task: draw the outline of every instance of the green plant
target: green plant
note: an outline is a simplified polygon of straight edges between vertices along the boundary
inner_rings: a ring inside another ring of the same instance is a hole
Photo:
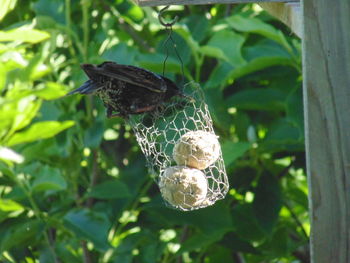
[[[0,90],[2,94],[0,102],[0,262],[228,262],[286,262],[294,260],[306,262],[304,249],[308,241],[307,193],[305,173],[300,58],[300,42],[289,35],[288,29],[251,5],[178,7],[172,9],[167,14],[181,17],[173,29],[173,37],[183,61],[186,81],[198,81],[203,88],[222,147],[231,187],[226,199],[209,208],[187,213],[171,210],[163,205],[156,185],[147,173],[145,162],[130,128],[120,119],[106,119],[103,105],[95,97],[64,96],[67,91],[80,85],[86,79],[79,68],[80,62],[99,63],[106,60],[139,66],[161,73],[166,50],[163,45],[168,33],[159,25],[155,9],[138,7],[128,1],[56,0],[35,0],[21,4],[8,0],[0,12]],[[169,44],[169,58],[166,64],[166,75],[181,84],[181,63]]]

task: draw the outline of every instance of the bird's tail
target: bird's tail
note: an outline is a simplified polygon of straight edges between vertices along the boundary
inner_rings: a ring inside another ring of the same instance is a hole
[[[95,92],[102,87],[98,85],[91,80],[88,80],[82,85],[80,87],[69,92],[67,95],[78,94],[76,93],[85,94],[90,94]]]

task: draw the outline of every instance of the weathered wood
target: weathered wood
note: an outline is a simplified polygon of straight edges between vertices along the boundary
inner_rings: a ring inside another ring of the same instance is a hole
[[[302,20],[303,22],[301,11],[301,7],[299,2],[287,3],[269,3],[265,2],[263,3],[259,3],[260,6],[272,15],[277,18],[289,27],[295,34],[301,38],[302,36]]]
[[[349,28],[350,22],[350,0],[303,0],[302,5],[304,16],[303,50],[304,96],[307,159],[309,187],[310,194],[309,198],[311,217],[311,247],[312,263],[350,263],[350,257],[350,32]]]
[[[267,2],[296,2],[299,0],[246,0],[134,0],[138,5],[143,6],[155,6],[176,5],[193,5],[214,4],[222,4],[241,3],[251,3],[256,2],[254,3]]]

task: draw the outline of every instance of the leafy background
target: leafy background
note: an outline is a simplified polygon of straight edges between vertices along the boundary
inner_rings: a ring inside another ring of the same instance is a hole
[[[220,137],[231,188],[227,197],[211,207],[192,212],[180,212],[166,208],[162,202],[158,189],[145,168],[145,161],[130,129],[121,119],[106,119],[104,109],[100,101],[94,97],[66,96],[67,91],[77,87],[87,79],[78,65],[85,62],[94,63],[110,60],[143,67],[161,74],[166,51],[164,44],[167,34],[157,19],[157,8],[140,8],[131,2],[119,0],[82,1],[40,0],[21,1],[3,0],[0,11],[0,262],[85,262],[160,262],[164,263],[215,262],[309,262],[308,251],[309,225],[307,211],[307,191],[305,171],[300,56],[300,43],[285,26],[270,17],[255,4],[243,5],[175,6],[164,14],[167,21],[178,15],[179,19],[173,29],[173,37],[183,61],[186,80],[199,82],[204,90],[217,133]],[[166,75],[179,83],[181,82],[181,64],[169,43],[170,56],[166,66]]]

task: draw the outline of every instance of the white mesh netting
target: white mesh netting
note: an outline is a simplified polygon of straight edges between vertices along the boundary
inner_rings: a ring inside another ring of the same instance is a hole
[[[130,115],[126,122],[132,127],[139,144],[146,158],[150,173],[154,175],[161,192],[163,198],[168,206],[184,211],[202,208],[214,204],[218,199],[223,199],[229,188],[228,181],[222,156],[221,149],[214,131],[211,117],[201,89],[198,84],[190,83],[184,86],[184,92],[189,98],[175,97],[158,110],[140,115]]]

